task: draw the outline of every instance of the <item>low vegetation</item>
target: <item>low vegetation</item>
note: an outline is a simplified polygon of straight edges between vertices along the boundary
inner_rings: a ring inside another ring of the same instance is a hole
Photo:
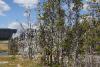
[[[8,56],[4,57],[5,56],[1,57],[0,58],[0,67],[43,67],[39,62],[40,60],[38,58],[38,62],[36,59],[32,60],[26,59],[25,60],[19,57],[20,56],[16,56],[6,57]],[[1,64],[1,62],[2,62],[2,63]],[[4,63],[3,64],[3,62],[4,62]],[[8,62],[8,63],[7,64],[7,62]]]

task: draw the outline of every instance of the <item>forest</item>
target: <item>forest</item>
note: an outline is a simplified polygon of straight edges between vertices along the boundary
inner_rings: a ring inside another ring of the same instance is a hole
[[[31,14],[30,13],[30,9],[27,9],[26,11],[27,15],[28,27],[27,29],[24,28],[22,24],[20,24],[22,28],[22,29],[19,36],[11,39],[10,42],[12,48],[11,49],[11,54],[16,55],[21,55],[23,59],[28,59],[32,60],[38,56],[40,57],[40,64],[44,65],[42,66],[45,67],[100,67],[100,1],[98,0],[92,0],[86,4],[88,5],[87,9],[87,12],[80,12],[84,9],[84,5],[83,0],[43,0],[41,3],[40,0],[37,6],[37,12],[38,18],[37,16],[38,21],[37,24],[37,28],[35,29],[32,28],[31,20],[30,18]]]

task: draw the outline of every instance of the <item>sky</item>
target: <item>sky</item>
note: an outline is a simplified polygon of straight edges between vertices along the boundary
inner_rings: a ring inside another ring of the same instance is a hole
[[[26,9],[28,4],[31,4],[29,5],[32,9],[32,21],[33,19],[35,23],[36,21],[36,6],[38,2],[38,0],[0,0],[0,28],[7,28],[7,27],[11,28],[18,25],[20,23],[16,23],[18,22],[16,21],[25,22],[26,17],[24,15],[25,9]]]
[[[18,21],[22,22],[22,23],[26,21],[25,19],[27,18],[24,16],[25,9],[28,7],[26,6],[30,6],[32,10],[32,20],[35,20],[32,22],[36,23],[37,14],[36,13],[36,5],[38,4],[38,0],[0,0],[0,28],[15,28],[19,25]],[[84,6],[84,10],[80,12],[82,13],[80,14],[83,14],[87,12],[85,11],[88,6],[88,5],[85,4]],[[83,0],[83,2],[90,1],[88,0]]]

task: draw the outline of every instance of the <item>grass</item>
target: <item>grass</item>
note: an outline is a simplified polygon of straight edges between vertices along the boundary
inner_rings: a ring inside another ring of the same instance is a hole
[[[40,64],[40,60],[41,59],[37,58],[33,60],[26,59],[24,60],[19,56],[0,56],[0,62],[5,62],[5,61],[9,63],[1,64],[0,63],[0,67],[18,67],[18,66],[21,67],[45,67]],[[0,51],[8,51],[8,44],[4,41],[0,41]],[[21,66],[19,66],[19,65],[20,65]]]
[[[0,43],[0,51],[8,51],[8,44],[6,43]]]
[[[2,56],[4,57],[0,57],[0,62],[4,61],[8,61],[8,63],[2,64],[0,64],[0,67],[18,67],[16,66],[20,65],[20,67],[43,67],[40,63],[39,57],[38,59],[30,60],[27,59],[23,60],[19,57],[18,56],[16,57],[17,56],[6,57]]]

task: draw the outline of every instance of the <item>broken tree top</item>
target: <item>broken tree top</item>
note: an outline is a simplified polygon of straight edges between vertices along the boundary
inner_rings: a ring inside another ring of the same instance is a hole
[[[0,40],[8,40],[12,37],[13,33],[16,33],[18,31],[15,29],[3,28],[1,28],[0,31]]]

